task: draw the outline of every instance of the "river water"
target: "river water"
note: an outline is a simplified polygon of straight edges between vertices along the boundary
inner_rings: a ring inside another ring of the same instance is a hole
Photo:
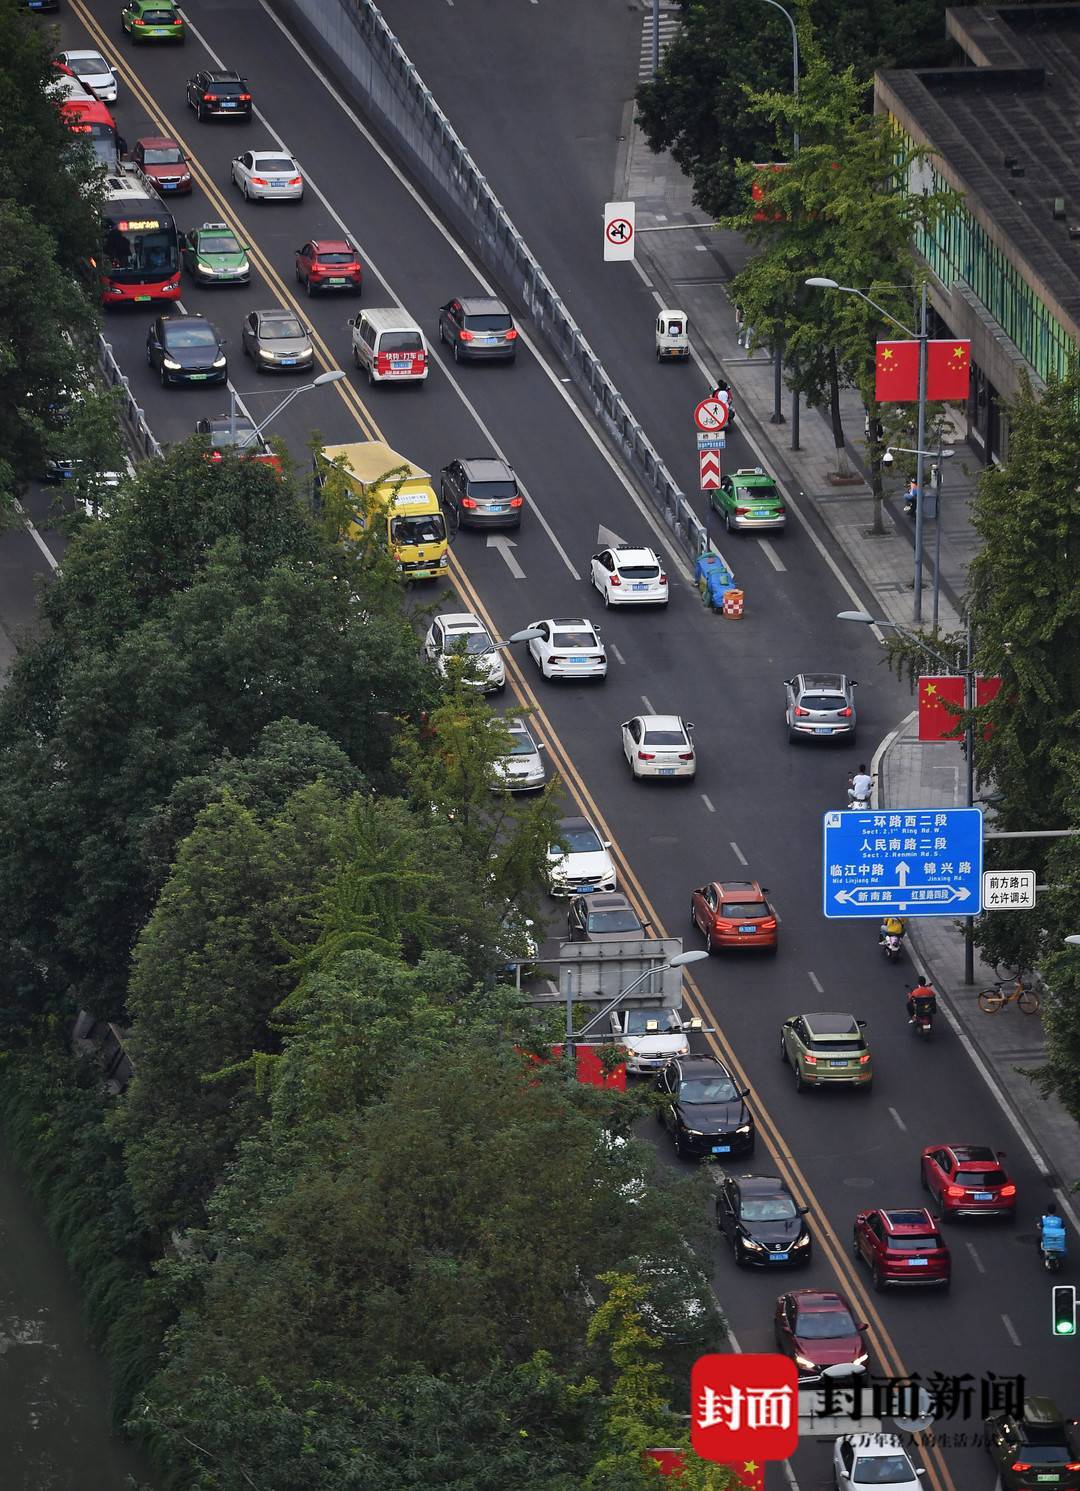
[[[0,1147],[0,1484],[4,1491],[126,1491],[133,1485],[153,1485],[150,1468],[144,1459],[110,1433],[110,1388],[106,1364],[88,1343],[81,1320],[79,1297],[62,1254],[49,1238],[37,1207],[23,1188],[8,1155]]]

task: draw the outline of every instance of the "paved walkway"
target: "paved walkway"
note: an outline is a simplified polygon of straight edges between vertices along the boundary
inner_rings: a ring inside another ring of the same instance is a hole
[[[784,425],[774,424],[774,374],[771,356],[739,346],[734,311],[724,287],[749,257],[746,245],[737,233],[707,228],[707,217],[692,206],[690,184],[669,156],[654,156],[635,127],[630,130],[626,156],[625,195],[636,202],[639,262],[669,306],[686,311],[695,348],[709,373],[722,374],[734,389],[741,423],[769,453],[772,472],[815,509],[836,548],[859,574],[877,616],[909,626],[913,619],[914,530],[912,520],[903,514],[903,482],[893,477],[885,505],[886,536],[870,534],[873,506],[869,485],[838,486],[829,480],[838,463],[830,425],[821,411],[801,410],[799,450],[791,450],[791,394],[783,390]],[[1045,1055],[1041,1021],[1008,1006],[998,1017],[982,1014],[975,1001],[975,992],[993,981],[995,971],[976,962],[974,987],[964,986],[962,923],[946,918],[925,918],[912,923],[911,947],[932,977],[959,1038],[987,1074],[991,1088],[1013,1116],[1049,1185],[1067,1190],[1080,1182],[1080,1129],[1056,1101],[1041,1099],[1032,1083],[1015,1069],[1040,1065]],[[959,744],[919,745],[913,720],[907,720],[879,754],[879,788],[883,805],[963,805],[966,782]],[[968,565],[978,546],[970,521],[970,505],[980,462],[970,448],[960,442],[944,470],[940,551],[941,560],[940,625],[947,630],[958,627]],[[865,476],[864,412],[857,393],[846,391],[841,400],[848,463]],[[925,523],[923,622],[931,621],[935,534],[933,522]],[[681,223],[700,225],[700,231],[639,232]]]

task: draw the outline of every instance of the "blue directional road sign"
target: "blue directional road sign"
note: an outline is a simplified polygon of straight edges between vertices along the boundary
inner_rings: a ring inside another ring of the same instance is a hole
[[[824,815],[823,856],[824,915],[828,918],[903,916],[977,915],[981,912],[982,814],[978,808],[865,811],[830,811]]]

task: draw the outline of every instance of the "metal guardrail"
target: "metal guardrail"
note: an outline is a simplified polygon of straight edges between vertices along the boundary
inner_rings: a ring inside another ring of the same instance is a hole
[[[385,20],[374,0],[274,0],[275,4],[313,44],[327,67],[365,101],[370,116],[406,157],[413,170],[487,268],[515,291],[537,326],[556,351],[578,389],[647,492],[676,539],[692,558],[709,547],[706,530],[543,270]]]
[[[149,426],[143,409],[137,402],[131,390],[128,378],[123,372],[115,357],[111,344],[99,333],[98,340],[98,365],[107,386],[122,388],[121,414],[133,442],[136,455],[141,458],[161,458],[163,454],[162,448]]]

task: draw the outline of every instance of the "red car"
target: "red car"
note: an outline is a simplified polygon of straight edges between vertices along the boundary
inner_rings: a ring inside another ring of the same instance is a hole
[[[864,1373],[869,1356],[864,1334],[868,1327],[865,1323],[856,1323],[857,1318],[844,1294],[807,1288],[791,1291],[780,1296],[777,1301],[774,1324],[777,1351],[795,1360],[800,1382],[808,1383],[820,1381],[826,1368],[839,1365],[849,1365]]]
[[[168,137],[143,137],[135,141],[131,154],[133,161],[152,182],[160,193],[173,195],[190,194],[192,190],[192,176],[187,156],[178,142]]]
[[[951,1280],[951,1255],[933,1217],[925,1208],[875,1209],[858,1213],[854,1225],[853,1248],[856,1257],[861,1258],[870,1266],[874,1289],[880,1291],[888,1286],[937,1286],[947,1291]]]
[[[1012,1219],[1015,1215],[1017,1188],[1001,1165],[1005,1153],[982,1146],[957,1145],[936,1145],[922,1150],[920,1166],[921,1184],[937,1201],[942,1217],[959,1216],[1000,1216]]]
[[[304,284],[309,295],[318,290],[330,290],[343,289],[360,291],[362,282],[362,268],[357,251],[349,241],[328,239],[308,242],[295,252],[295,270],[297,282]]]
[[[749,947],[766,948],[775,953],[777,946],[777,918],[767,898],[768,890],[756,882],[712,882],[691,893],[691,918],[694,925],[705,934],[707,951],[725,947]]]

